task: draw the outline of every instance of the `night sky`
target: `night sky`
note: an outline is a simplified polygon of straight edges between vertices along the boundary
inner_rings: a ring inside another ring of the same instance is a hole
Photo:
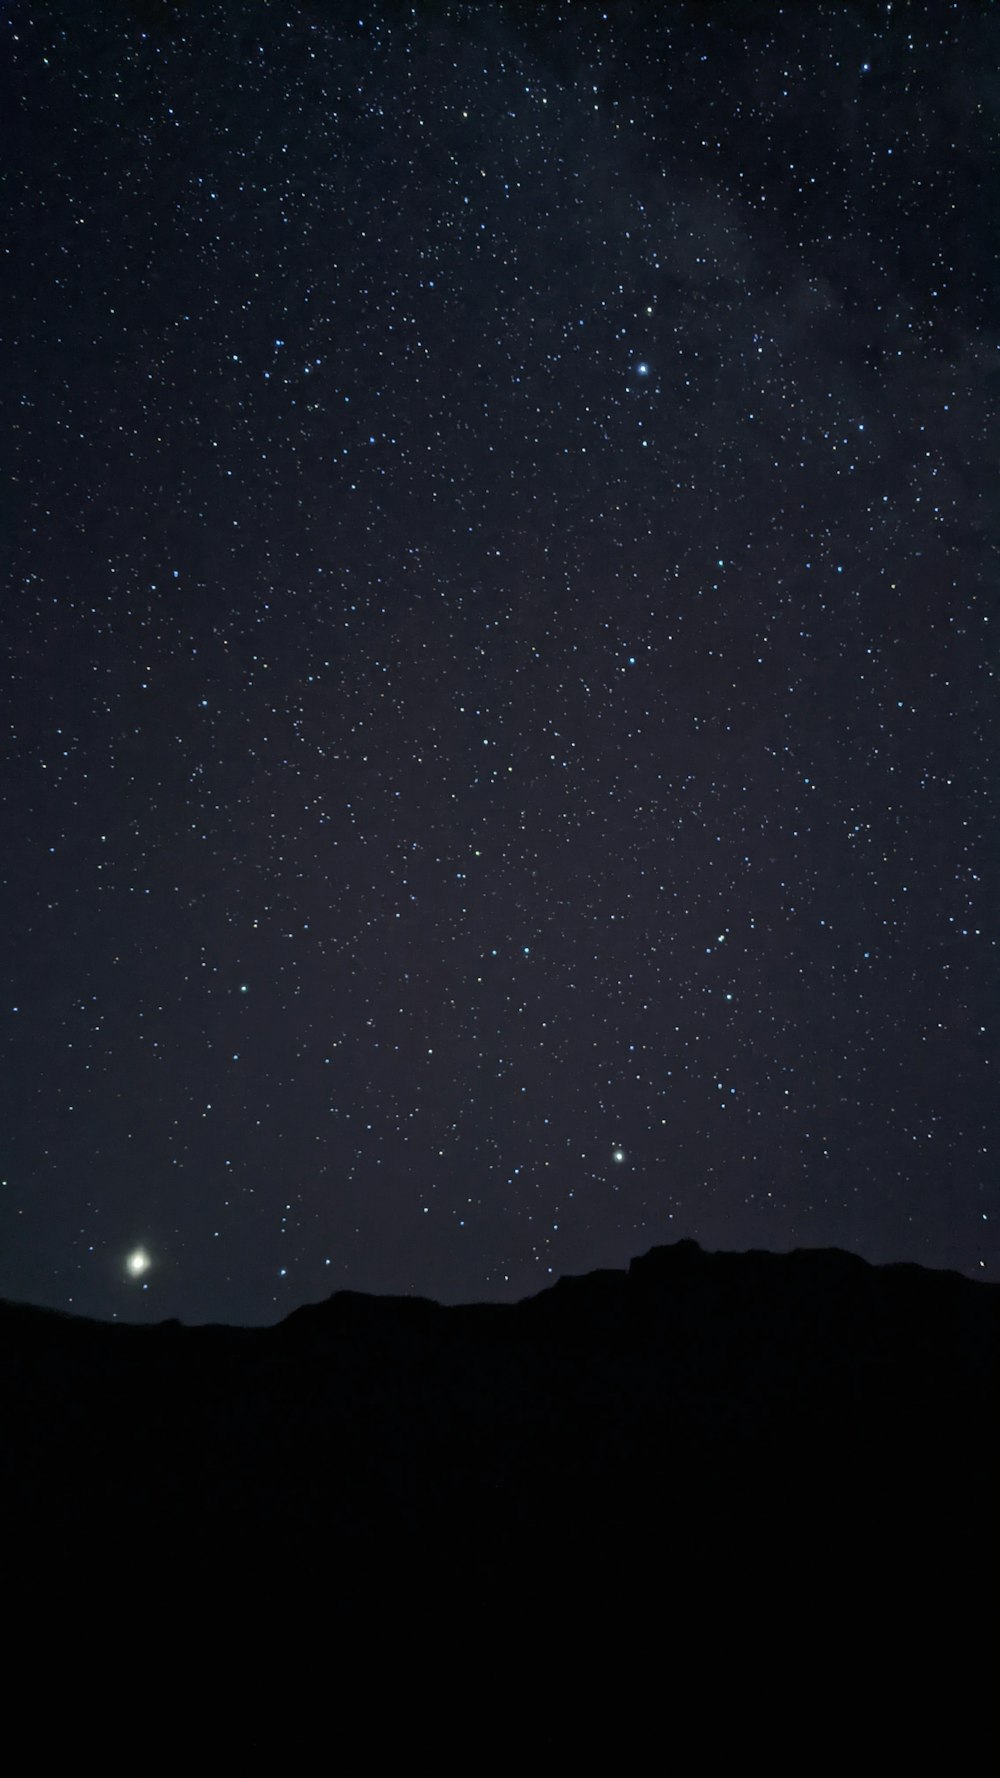
[[[997,255],[1000,18],[973,5],[794,7],[127,5],[68,2],[4,8],[8,271],[4,307],[8,514],[0,630],[0,1295],[107,1317],[266,1322],[339,1289],[510,1300],[687,1235],[711,1249],[826,1245],[998,1279],[996,543]]]

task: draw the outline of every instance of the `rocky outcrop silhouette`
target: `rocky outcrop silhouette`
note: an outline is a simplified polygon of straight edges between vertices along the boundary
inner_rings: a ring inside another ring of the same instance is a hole
[[[424,1558],[485,1579],[543,1562],[548,1572],[676,1574],[698,1559],[750,1560],[763,1546],[773,1561],[889,1560],[917,1547],[924,1562],[950,1559],[995,1504],[1000,1288],[912,1266],[875,1267],[838,1250],[710,1255],[684,1241],[637,1258],[628,1269],[567,1278],[519,1304],[455,1306],[342,1292],[267,1329],[101,1324],[11,1303],[0,1306],[0,1498],[22,1549],[154,1541],[158,1550],[321,1552],[346,1586]]]

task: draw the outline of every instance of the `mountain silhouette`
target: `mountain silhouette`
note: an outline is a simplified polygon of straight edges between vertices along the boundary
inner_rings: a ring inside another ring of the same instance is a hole
[[[765,1708],[772,1683],[825,1711],[848,1680],[854,1714],[911,1712],[936,1688],[945,1709],[985,1654],[978,1616],[996,1578],[997,1423],[1000,1287],[909,1265],[876,1267],[840,1251],[706,1253],[690,1240],[636,1258],[627,1269],[567,1278],[519,1304],[454,1306],[341,1292],[268,1328],[107,1325],[28,1306],[0,1302],[0,1479],[8,1624],[20,1624],[27,1661],[68,1623],[70,1661],[87,1696],[107,1684],[109,1645],[119,1688],[141,1701],[154,1677],[172,1673],[186,1700],[184,1722],[226,1708],[250,1739],[258,1700],[247,1697],[247,1673],[272,1706],[272,1754],[283,1758],[285,1701],[309,1680],[309,1710],[330,1697],[405,1753],[446,1724],[462,1750],[505,1736],[509,1755],[591,1756],[621,1759],[622,1736],[632,1734],[631,1764],[659,1727],[664,1700],[699,1695],[710,1718],[742,1686],[744,1711]],[[738,1751],[745,1735],[738,1715],[724,1731]]]
[[[877,1268],[838,1250],[708,1255],[691,1241],[650,1251],[627,1269],[568,1278],[517,1305],[451,1305],[342,1292],[267,1329],[108,1325],[11,1303],[0,1305],[0,1412],[4,1517],[31,1538],[146,1538],[154,1525],[158,1547],[244,1543],[336,1549],[342,1575],[357,1574],[435,1545],[451,1559],[492,1571],[537,1549],[550,1565],[585,1549],[594,1564],[639,1546],[652,1564],[668,1556],[667,1525],[682,1522],[715,1547],[738,1551],[757,1525],[809,1552],[808,1526],[822,1519],[824,1543],[869,1544],[878,1514],[892,1511],[879,1533],[889,1547],[919,1521],[925,1550],[951,1504],[966,1523],[992,1501],[1000,1288],[906,1265]]]

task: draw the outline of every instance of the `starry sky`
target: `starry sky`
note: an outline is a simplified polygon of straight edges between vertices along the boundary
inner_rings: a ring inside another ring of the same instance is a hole
[[[17,4],[5,11],[9,274],[4,295],[8,500],[0,638],[0,1294],[102,1317],[269,1322],[338,1288],[505,1301],[686,1235],[721,1249],[826,1245],[998,1279],[996,609],[997,226],[985,197],[1000,131],[1000,19],[974,6],[309,5]]]

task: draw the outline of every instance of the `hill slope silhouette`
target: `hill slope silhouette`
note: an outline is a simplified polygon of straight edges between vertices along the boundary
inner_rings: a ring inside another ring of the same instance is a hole
[[[212,1553],[329,1563],[342,1587],[367,1588],[411,1562],[476,1578],[480,1586],[536,1568],[565,1577],[677,1576],[706,1562],[834,1565],[839,1561],[955,1563],[990,1519],[995,1498],[1000,1288],[910,1266],[877,1268],[837,1250],[711,1255],[687,1241],[634,1260],[629,1269],[569,1278],[519,1304],[443,1307],[427,1300],[371,1298],[344,1291],[267,1329],[100,1324],[23,1306],[0,1304],[0,1500],[25,1554],[86,1546]]]
[[[643,1770],[650,1754],[736,1759],[783,1742],[796,1772],[820,1735],[898,1762],[902,1735],[926,1755],[932,1716],[951,1766],[962,1734],[975,1738],[996,1665],[983,1611],[995,1588],[1000,1287],[905,1265],[878,1269],[840,1252],[707,1254],[686,1241],[613,1270],[567,1279],[521,1304],[458,1306],[341,1293],[268,1329],[111,1325],[0,1303],[0,1496],[11,1709],[26,1707],[34,1736],[64,1733],[73,1758],[114,1723],[133,1745],[187,1762],[194,1747],[235,1768],[310,1763],[328,1737],[332,1754],[396,1765],[449,1752],[463,1771],[540,1759]]]

